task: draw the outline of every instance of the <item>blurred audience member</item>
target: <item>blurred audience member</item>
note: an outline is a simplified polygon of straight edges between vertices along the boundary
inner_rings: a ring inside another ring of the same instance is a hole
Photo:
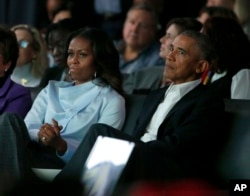
[[[47,51],[45,42],[37,28],[24,24],[20,24],[15,26],[10,29],[15,32],[19,45],[19,56],[17,60],[17,65],[14,70],[10,78],[17,83],[27,87],[38,87],[44,74],[44,73],[48,66],[48,62]]]
[[[63,4],[69,1],[67,0],[46,0],[45,4],[47,15],[51,23],[54,17],[54,14],[55,10],[56,10]]]
[[[167,22],[165,15],[165,12],[167,12],[166,8],[165,10],[165,5],[164,0],[133,0],[133,3],[134,5],[137,4],[145,3],[151,5],[155,9],[158,14],[159,22],[159,27],[158,31],[159,31],[158,35],[160,35],[157,37],[161,36],[164,32],[164,27],[163,27]]]
[[[159,65],[164,66],[164,59],[159,57],[159,53],[160,45],[156,40],[158,29],[158,16],[156,12],[153,7],[152,7],[147,4],[136,4],[129,9],[124,25],[123,30],[123,40],[118,41],[116,44],[118,50],[120,54],[120,69],[122,73],[126,73],[128,74],[146,67],[149,67],[155,65]]]
[[[0,115],[8,112],[15,113],[19,115],[24,118],[32,105],[31,94],[28,88],[22,86],[16,83],[10,79],[10,77],[15,67],[18,56],[19,48],[16,37],[15,33],[11,31],[6,27],[1,26],[0,29]]]
[[[211,77],[211,86],[215,94],[221,94],[224,98],[239,99],[250,99],[250,60],[249,56],[250,52],[250,43],[240,24],[232,18],[214,17],[207,20],[204,25],[202,32],[208,36],[212,42],[217,54],[217,59],[212,68],[213,74],[209,71],[207,78]],[[208,82],[204,79],[204,83]]]
[[[124,21],[128,10],[131,6],[132,4],[132,0],[94,0],[94,9],[97,16],[98,26],[103,30],[109,35],[111,39],[116,40],[118,40],[122,38],[122,30]]]
[[[247,35],[249,40],[250,40],[250,1],[248,0],[237,0],[235,4],[234,10],[239,19],[240,23],[242,26],[244,31]]]
[[[234,9],[234,7],[236,0],[207,0],[206,5],[207,6],[220,6],[225,7],[232,10]]]
[[[72,18],[74,13],[74,3],[70,1],[69,1],[67,2],[66,2],[62,4],[55,9],[53,13],[52,23],[55,23],[61,20],[68,18]]]
[[[236,19],[234,20],[238,21],[238,18],[235,12],[231,9],[225,8],[227,7],[215,6],[211,6],[207,7],[208,6],[204,7],[200,10],[199,15],[197,19],[203,24],[204,24],[207,19],[213,17],[226,17]]]
[[[47,29],[45,38],[49,52],[53,59],[54,65],[50,66],[46,71],[44,75],[40,84],[41,87],[45,87],[51,79],[52,80],[63,81],[67,81],[71,80],[68,76],[68,69],[65,63],[64,58],[64,52],[65,42],[69,34],[74,31],[81,27],[79,23],[71,18],[72,19],[64,19],[56,23],[49,25]]]

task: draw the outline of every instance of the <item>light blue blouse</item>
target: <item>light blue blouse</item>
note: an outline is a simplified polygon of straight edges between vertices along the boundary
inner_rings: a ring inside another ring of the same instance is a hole
[[[73,83],[62,81],[50,81],[48,85],[40,92],[35,100],[31,109],[25,117],[25,122],[32,140],[39,141],[38,133],[41,126],[45,123],[52,124],[52,118],[58,121],[58,124],[63,126],[61,133],[62,138],[67,142],[67,150],[64,155],[59,157],[66,162],[70,159],[90,127],[93,123],[104,123],[117,129],[121,129],[124,123],[125,117],[125,102],[124,98],[109,86],[104,87],[102,86],[98,86],[91,81],[83,84],[74,86]]]

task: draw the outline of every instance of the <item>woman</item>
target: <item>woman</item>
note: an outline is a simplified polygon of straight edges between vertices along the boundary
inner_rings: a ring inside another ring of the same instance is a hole
[[[239,99],[250,99],[250,61],[249,57],[250,51],[250,43],[247,36],[244,32],[239,22],[238,22],[231,18],[219,17],[214,17],[207,20],[204,25],[202,30],[210,39],[216,51],[217,57],[217,61],[215,65],[212,69],[214,73],[211,78],[211,89],[217,94],[221,94],[224,98]]]
[[[31,109],[27,115],[24,121],[16,115],[10,114],[0,115],[0,142],[1,146],[6,141],[1,139],[8,138],[9,144],[9,148],[0,148],[1,157],[0,168],[0,172],[9,174],[16,179],[29,179],[33,177],[31,167],[50,168],[61,168],[68,162],[82,140],[90,126],[96,123],[103,123],[118,129],[122,128],[125,117],[125,101],[123,95],[121,76],[119,69],[119,55],[114,46],[112,40],[101,30],[89,28],[91,29],[81,29],[72,33],[66,43],[66,50],[65,55],[72,79],[72,82],[60,81],[50,81],[46,88],[41,91],[36,98]],[[12,159],[8,158],[12,155]]]
[[[4,27],[0,27],[0,114],[8,112],[19,114],[23,119],[32,105],[31,93],[28,89],[16,83],[9,78],[12,72],[16,65],[16,62],[18,57],[18,53],[19,47],[14,33],[8,29]]]
[[[42,151],[46,146],[55,158],[63,159],[63,165],[59,163],[59,167],[63,166],[71,157],[91,125],[95,123],[104,123],[121,130],[125,117],[125,101],[123,97],[123,91],[122,87],[121,74],[119,70],[119,56],[112,42],[105,33],[100,30],[94,29],[80,29],[70,35],[66,43],[67,50],[65,55],[70,74],[73,82],[59,81],[50,81],[48,85],[37,96],[31,109],[27,115],[25,121],[30,137],[36,144],[42,145]],[[34,168],[44,164],[47,165],[48,161],[43,158],[37,162],[39,165],[34,165]],[[33,155],[36,156],[38,152]]]
[[[17,61],[17,65],[13,72],[12,77],[11,75],[12,80],[24,86],[29,87],[38,87],[40,83],[41,79],[44,74],[45,70],[48,66],[48,60],[46,46],[44,40],[41,35],[39,31],[35,28],[25,24],[21,24],[12,27],[11,30],[15,32],[17,39],[19,43],[19,56]]]

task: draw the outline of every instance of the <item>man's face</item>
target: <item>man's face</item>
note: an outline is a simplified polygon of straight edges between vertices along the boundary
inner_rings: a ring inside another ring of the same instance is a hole
[[[123,38],[127,46],[128,46],[135,49],[140,50],[146,47],[152,43],[154,39],[156,34],[155,23],[153,17],[150,12],[149,12],[142,10],[131,10],[128,14],[124,24],[123,31]]]
[[[162,58],[167,58],[165,57],[169,54],[170,50],[170,46],[174,39],[179,33],[179,29],[177,25],[173,24],[169,26],[166,30],[166,32],[164,36],[160,38],[161,47],[160,48],[159,56]]]
[[[176,84],[192,81],[196,79],[198,79],[198,75],[201,71],[198,69],[200,61],[200,53],[195,40],[193,38],[183,35],[178,35],[174,40],[172,44],[171,45],[170,52],[167,56],[166,58],[166,62],[165,73],[166,77]]]

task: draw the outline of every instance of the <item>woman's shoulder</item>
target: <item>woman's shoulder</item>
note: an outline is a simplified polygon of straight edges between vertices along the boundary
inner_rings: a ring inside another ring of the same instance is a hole
[[[50,87],[48,86],[53,87],[61,87],[72,86],[73,82],[61,81],[53,80],[51,80],[49,81],[47,86]]]
[[[16,92],[30,93],[30,89],[29,88],[22,85],[12,80],[10,80],[11,88],[12,89]]]
[[[116,90],[111,87],[112,86],[107,85],[107,86],[100,87],[101,89],[102,96],[106,96],[107,97],[111,100],[118,99],[123,99],[125,98],[116,91]]]

